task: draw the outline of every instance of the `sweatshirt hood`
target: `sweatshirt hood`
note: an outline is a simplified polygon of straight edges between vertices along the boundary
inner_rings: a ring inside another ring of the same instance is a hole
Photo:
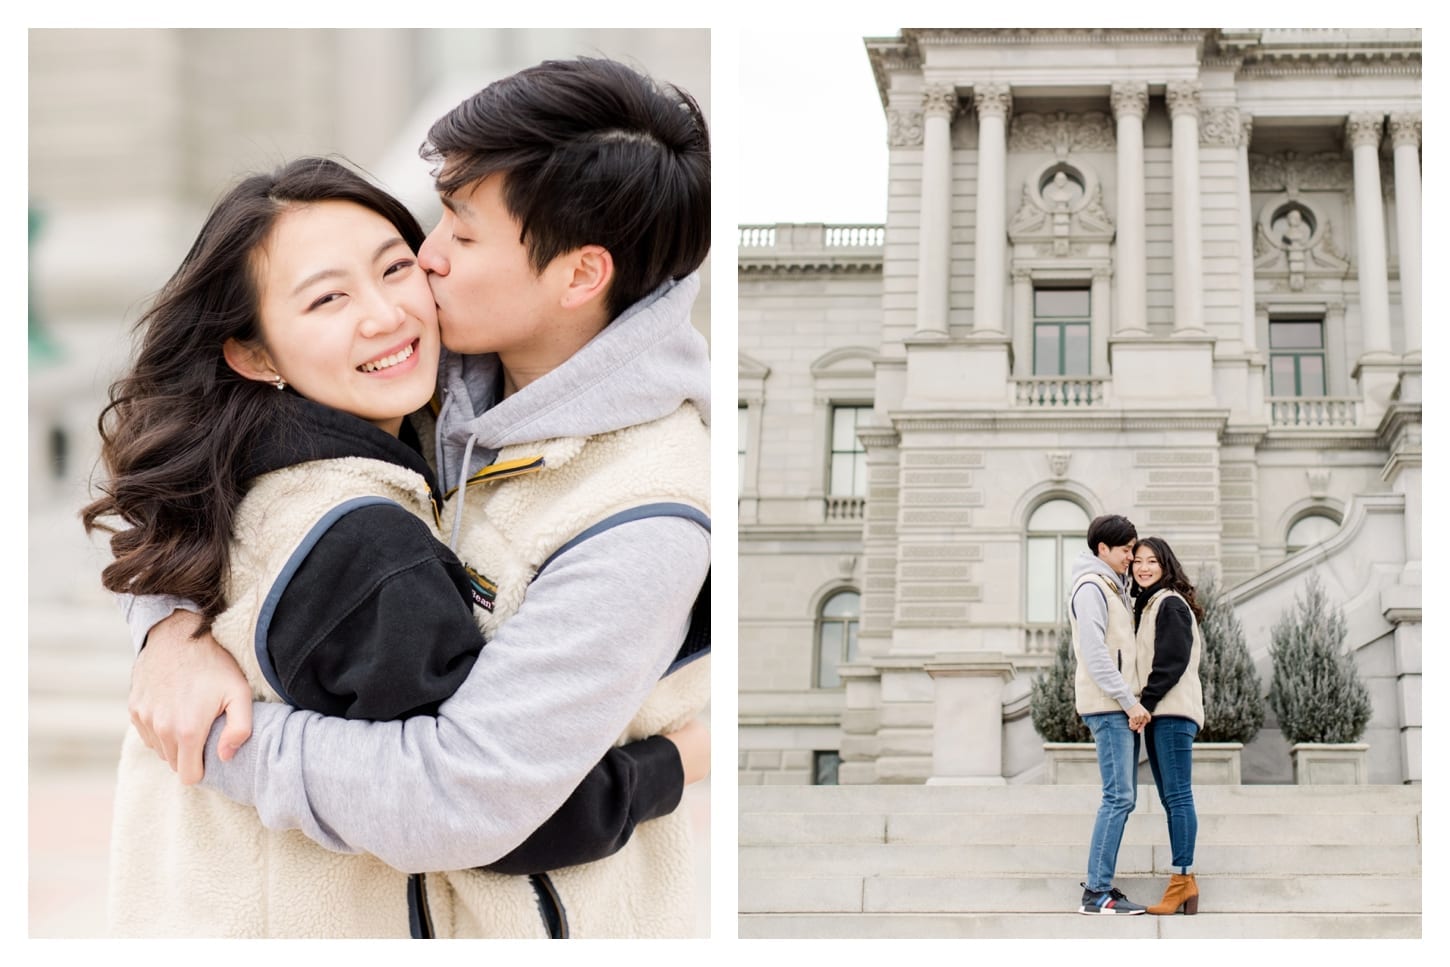
[[[417,473],[426,482],[435,506],[441,506],[440,491],[433,473],[417,446],[399,438],[358,417],[304,398],[289,389],[280,395],[270,418],[249,446],[243,460],[241,474],[244,480],[306,462],[349,457],[359,457],[388,462]],[[405,433],[416,439],[405,419]]]
[[[668,282],[622,313],[566,362],[502,400],[502,367],[496,354],[464,355],[445,351],[440,365],[438,429],[439,477],[452,482],[467,458],[469,474],[491,463],[503,447],[563,437],[587,437],[661,419],[690,401],[709,423],[709,360],[705,339],[691,323],[690,312],[701,285],[697,272],[682,279]]]
[[[1070,585],[1075,584],[1084,575],[1091,573],[1098,573],[1111,577],[1119,589],[1120,593],[1126,593],[1125,577],[1119,575],[1093,552],[1085,549],[1078,555],[1073,564]]]

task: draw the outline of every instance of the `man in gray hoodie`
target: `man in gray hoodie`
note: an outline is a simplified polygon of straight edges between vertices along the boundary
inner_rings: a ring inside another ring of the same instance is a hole
[[[660,89],[621,64],[583,59],[547,63],[491,85],[433,125],[428,146],[445,212],[418,254],[432,284],[445,346],[433,448],[440,482],[460,485],[444,518],[460,520],[468,483],[489,471],[502,450],[564,438],[589,440],[661,421],[688,407],[709,420],[709,371],[706,345],[688,318],[709,242],[709,153],[704,121],[694,100],[676,88]],[[254,703],[238,669],[214,642],[185,640],[195,621],[168,599],[136,598],[129,613],[134,636],[147,642],[133,670],[132,723],[181,775],[256,808],[269,829],[297,829],[330,850],[370,852],[403,870],[451,870],[486,865],[509,851],[552,814],[613,743],[675,659],[709,568],[709,524],[699,513],[628,520],[565,547],[528,586],[526,602],[493,635],[464,684],[433,716],[383,724],[336,719],[271,703]],[[685,762],[686,779],[709,766]]]
[[[1102,796],[1089,847],[1088,870],[1079,912],[1085,914],[1143,914],[1146,908],[1130,901],[1113,886],[1117,857],[1126,821],[1136,803],[1136,772],[1141,731],[1151,716],[1135,696],[1140,690],[1132,615],[1126,581],[1136,535],[1134,525],[1122,515],[1102,515],[1090,522],[1087,538],[1088,547],[1074,563],[1069,604],[1069,618],[1076,661],[1075,706],[1094,737],[1102,782]]]

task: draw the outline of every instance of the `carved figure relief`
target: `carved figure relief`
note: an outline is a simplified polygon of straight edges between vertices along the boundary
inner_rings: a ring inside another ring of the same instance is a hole
[[[1287,277],[1288,290],[1297,292],[1305,289],[1308,275],[1342,277],[1348,272],[1350,264],[1335,244],[1330,220],[1317,214],[1301,199],[1287,195],[1264,206],[1257,224],[1254,250],[1256,271],[1262,275]]]
[[[1036,243],[1036,252],[1061,257],[1071,253],[1073,241],[1107,241],[1113,237],[1115,226],[1104,205],[1102,186],[1090,170],[1063,162],[1044,165],[1024,181],[1020,205],[1008,224],[1008,237],[1015,243]]]
[[[1053,451],[1046,454],[1050,475],[1053,480],[1062,480],[1066,478],[1072,452],[1066,451]]]
[[[1292,196],[1302,191],[1351,190],[1353,185],[1353,162],[1334,152],[1324,152],[1302,157],[1295,152],[1287,151],[1272,156],[1250,153],[1250,188],[1255,191],[1282,191]]]

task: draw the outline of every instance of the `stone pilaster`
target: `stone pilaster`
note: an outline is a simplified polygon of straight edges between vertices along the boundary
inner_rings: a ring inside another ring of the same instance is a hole
[[[1254,224],[1251,196],[1248,154],[1252,134],[1253,118],[1241,113],[1236,168],[1238,182],[1241,307],[1241,336],[1245,353],[1253,354],[1256,350],[1257,321],[1255,313],[1254,264],[1253,248]]]
[[[1201,85],[1196,81],[1174,81],[1167,85],[1166,98],[1172,121],[1174,334],[1203,332],[1202,240],[1199,159],[1199,116]]]
[[[973,95],[979,124],[975,248],[975,278],[974,331],[978,333],[1002,333],[1007,329],[1003,301],[1006,249],[1006,126],[1012,103],[1010,87],[1004,84],[979,85]]]

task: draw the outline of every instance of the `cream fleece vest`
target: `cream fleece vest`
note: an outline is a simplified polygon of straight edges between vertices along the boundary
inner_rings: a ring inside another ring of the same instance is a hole
[[[108,912],[111,932],[117,936],[174,937],[409,937],[406,877],[370,855],[333,854],[296,831],[273,832],[264,828],[254,807],[239,805],[201,786],[185,787],[132,728],[123,742],[113,815]],[[436,529],[436,518],[422,478],[391,463],[356,457],[304,463],[260,477],[237,508],[225,608],[214,623],[213,636],[238,662],[259,701],[279,701],[259,670],[253,642],[262,600],[303,536],[333,507],[351,497],[381,496],[398,502]]]
[[[1199,670],[1202,648],[1202,639],[1199,625],[1189,609],[1192,626],[1192,645],[1188,664],[1178,682],[1160,700],[1152,712],[1154,716],[1182,717],[1194,720],[1201,730],[1204,724],[1204,706]],[[1143,670],[1139,687],[1134,690],[1139,694],[1151,671],[1155,652],[1155,631],[1158,612],[1164,601],[1171,596],[1188,603],[1176,592],[1166,588],[1154,594],[1144,608],[1136,636],[1136,650],[1138,667]]]
[[[661,420],[589,438],[561,438],[507,448],[498,454],[495,469],[543,456],[543,467],[504,478],[484,472],[467,489],[458,548],[459,558],[498,585],[494,612],[482,622],[488,635],[518,610],[537,568],[566,541],[617,511],[654,502],[680,502],[708,512],[710,437],[697,411],[689,404]],[[681,811],[638,825],[627,845],[610,858],[549,873],[563,906],[572,937],[672,937],[689,935],[693,920],[694,859],[687,814]],[[526,878],[472,870],[427,875],[428,899],[436,936],[544,936],[536,897]],[[661,680],[618,740],[619,744],[677,728],[704,710],[709,698],[709,658],[702,658]],[[449,530],[460,499],[455,493],[445,514],[445,530]],[[680,591],[692,602],[696,588]]]
[[[1075,582],[1069,596],[1069,601],[1084,584],[1095,583],[1107,597],[1107,620],[1105,643],[1109,654],[1133,694],[1137,695],[1141,690],[1137,664],[1132,614],[1122,600],[1119,590],[1111,579],[1102,574],[1087,573]],[[1075,614],[1068,608],[1074,654],[1077,661],[1075,679],[1075,709],[1081,715],[1124,711],[1119,702],[1098,686],[1087,670],[1081,648],[1079,628]]]

